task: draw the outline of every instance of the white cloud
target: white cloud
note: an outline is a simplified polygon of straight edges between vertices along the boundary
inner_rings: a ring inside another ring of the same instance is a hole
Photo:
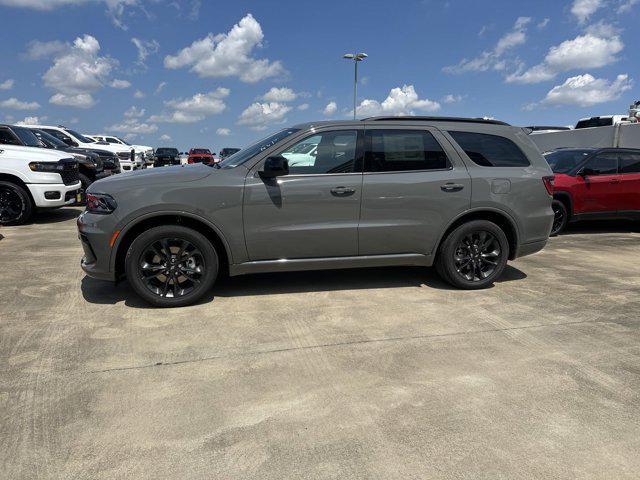
[[[574,0],[571,9],[571,13],[575,16],[579,23],[583,24],[598,10],[605,6],[605,0]]]
[[[60,93],[56,93],[49,99],[49,103],[56,105],[63,106],[68,106],[78,108],[88,109],[95,105],[95,100],[91,94],[71,94],[71,95]]]
[[[154,93],[156,95],[162,92],[167,85],[167,82],[163,81],[159,83]]]
[[[187,99],[175,99],[164,102],[167,107],[173,111],[159,115],[150,116],[150,121],[177,123],[192,123],[200,121],[208,116],[218,114],[222,112],[226,109],[226,105],[223,99],[229,96],[230,89],[220,87],[210,93],[198,93]]]
[[[183,49],[174,56],[166,56],[164,60],[165,67],[169,69],[177,69],[187,67],[201,77],[225,77],[238,76],[242,82],[254,83],[263,79],[283,75],[285,71],[280,62],[266,59],[256,59],[252,55],[254,49],[261,46],[264,36],[260,25],[250,13],[243,18],[229,32],[215,35],[211,34],[204,38],[193,42],[190,46]]]
[[[500,38],[493,49],[489,51],[484,51],[477,57],[470,59],[464,58],[457,64],[444,67],[443,72],[451,74],[458,74],[473,71],[502,70],[506,67],[506,63],[503,58],[505,54],[526,42],[526,33],[528,25],[531,21],[531,17],[518,17],[511,30]]]
[[[615,56],[624,49],[624,45],[619,36],[601,37],[589,32],[570,40],[567,40],[556,46],[550,48],[543,62],[523,72],[516,72],[507,76],[506,81],[512,83],[537,83],[553,79],[559,73],[576,69],[599,68],[614,63],[619,59]],[[602,32],[607,27],[603,24],[598,29]]]
[[[159,43],[155,40],[150,40],[148,41],[133,37],[131,41],[135,46],[138,52],[136,64],[141,68],[146,70],[146,60],[149,55],[157,53],[159,49]]]
[[[462,95],[448,94],[442,98],[442,102],[446,104],[450,104],[457,103],[461,102],[464,98],[464,96]]]
[[[37,60],[50,57],[58,54],[69,49],[71,47],[68,43],[57,41],[42,42],[37,40],[33,40],[27,44],[27,47],[24,56],[30,60]]]
[[[399,116],[402,115],[414,115],[418,112],[434,112],[439,110],[441,106],[438,102],[427,99],[420,99],[413,85],[403,85],[403,87],[397,87],[392,89],[386,99],[381,103],[375,100],[367,99],[363,100],[357,108],[357,114],[361,117],[365,117],[381,115]],[[354,115],[351,110],[350,115]]]
[[[37,102],[27,102],[19,100],[14,97],[8,99],[0,102],[0,107],[5,108],[19,110],[35,110],[41,107]]]
[[[162,141],[171,141],[172,139],[172,137],[166,134],[164,134],[159,137],[159,139]]]
[[[246,125],[255,130],[264,130],[270,124],[276,123],[285,120],[285,116],[291,109],[291,107],[285,104],[276,102],[262,103],[254,102],[241,113],[237,123],[240,125]]]
[[[550,18],[545,18],[536,25],[538,29],[544,29],[549,24],[550,20]]]
[[[262,96],[262,99],[268,102],[289,102],[295,100],[298,96],[292,89],[284,87],[280,88],[272,87],[267,93]]]
[[[595,78],[589,74],[585,74],[568,78],[563,84],[553,87],[547,94],[545,98],[539,103],[542,105],[573,105],[583,107],[587,107],[616,100],[625,92],[631,89],[633,83],[626,74],[618,75],[615,80],[611,82],[605,79],[599,78]]]
[[[222,136],[228,136],[231,134],[231,130],[228,128],[219,128],[216,130],[216,134]]]
[[[134,98],[139,99],[143,98],[147,95],[145,93],[140,90],[136,90],[134,94]]]
[[[9,90],[13,88],[14,84],[14,80],[12,79],[8,79],[1,83],[0,84],[0,90]]]
[[[139,118],[145,115],[145,109],[141,109],[135,106],[131,106],[123,115],[127,118]]]
[[[16,125],[38,125],[45,121],[48,118],[45,116],[40,117],[38,116],[28,116],[23,119],[23,120],[16,122]]]
[[[154,133],[158,130],[158,126],[152,123],[148,123],[142,122],[137,119],[129,118],[118,124],[110,125],[112,126],[106,127],[107,131],[111,131],[119,133],[130,134],[147,134]]]
[[[118,63],[114,59],[99,56],[100,46],[98,41],[88,34],[75,39],[74,43],[67,49],[55,56],[53,64],[43,76],[44,85],[58,92],[50,98],[50,103],[82,108],[87,108],[96,104],[91,94],[104,87],[108,82],[111,72]]]
[[[335,114],[338,108],[337,107],[337,103],[334,101],[330,101],[325,107],[323,111],[323,115],[327,116],[331,116]]]
[[[301,104],[296,108],[300,111],[304,111],[308,109],[309,108],[309,104],[308,103],[304,103],[302,104]]]
[[[621,4],[619,6],[617,10],[617,13],[621,14],[628,13],[636,4],[640,3],[640,0],[623,0]]]
[[[111,87],[117,89],[124,89],[128,88],[132,85],[129,81],[120,79],[114,79],[110,84]]]

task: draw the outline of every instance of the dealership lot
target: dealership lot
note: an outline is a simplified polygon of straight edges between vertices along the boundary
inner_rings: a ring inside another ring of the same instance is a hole
[[[225,279],[200,305],[172,310],[149,309],[122,283],[116,287],[85,277],[79,266],[81,251],[74,220],[81,209],[68,208],[38,216],[35,224],[0,229],[3,299],[0,303],[0,426],[2,471],[6,478],[618,478],[636,478],[640,465],[640,318],[639,224],[621,223],[583,224],[552,240],[542,253],[511,262],[503,279],[488,291],[459,291],[446,286],[432,270],[401,268],[274,274]]]

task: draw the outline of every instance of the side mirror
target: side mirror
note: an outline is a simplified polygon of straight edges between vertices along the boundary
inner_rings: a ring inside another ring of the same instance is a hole
[[[274,178],[280,176],[286,175],[289,173],[289,169],[288,160],[281,156],[273,156],[267,158],[264,163],[263,170],[259,172],[260,176],[263,178]]]

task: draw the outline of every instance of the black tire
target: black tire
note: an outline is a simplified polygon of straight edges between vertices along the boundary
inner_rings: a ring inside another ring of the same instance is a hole
[[[554,199],[552,202],[552,207],[554,214],[554,220],[552,228],[550,235],[555,236],[562,232],[566,228],[568,221],[569,213],[568,215],[568,210],[564,202]]]
[[[81,195],[81,201],[76,203],[78,205],[84,205],[86,202],[85,197],[87,188],[93,183],[89,177],[82,173],[79,173],[79,179],[81,183],[81,187],[80,191]]]
[[[20,185],[7,181],[0,181],[0,225],[6,226],[15,225],[21,225],[27,223],[32,218],[34,210],[34,204],[28,192]]]
[[[474,220],[459,226],[449,233],[441,244],[436,261],[436,268],[440,276],[448,283],[458,288],[465,289],[482,289],[491,285],[503,274],[509,255],[509,243],[503,230],[495,223],[485,220]]]
[[[169,225],[151,228],[134,239],[127,252],[125,262],[125,270],[128,281],[139,296],[152,305],[160,307],[174,307],[190,305],[196,302],[211,289],[218,275],[219,265],[218,255],[210,241],[202,234],[192,229],[175,225]],[[190,256],[185,259],[185,254]]]

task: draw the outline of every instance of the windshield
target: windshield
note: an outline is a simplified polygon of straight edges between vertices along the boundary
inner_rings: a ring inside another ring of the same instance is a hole
[[[19,138],[25,146],[36,147],[43,147],[43,145],[34,133],[30,130],[26,128],[20,127],[13,127],[14,132]]]
[[[126,145],[127,145],[131,146],[132,145],[123,139],[119,137],[114,137],[122,143]]]
[[[581,149],[572,149],[570,150],[559,150],[545,155],[545,158],[554,173],[568,173],[581,163],[593,150]]]
[[[179,153],[177,149],[173,148],[158,148],[156,151],[156,155],[178,155]]]
[[[233,168],[243,163],[291,135],[300,130],[291,128],[282,130],[251,145],[231,155],[217,165],[221,168]]]
[[[589,119],[581,120],[576,124],[575,129],[589,128],[598,127],[609,126],[613,125],[613,117],[594,117]]]
[[[39,138],[40,138],[42,142],[49,146],[53,148],[64,149],[68,148],[68,145],[57,138],[53,136],[48,133],[41,130],[33,130],[34,134]]]
[[[70,129],[65,129],[65,130],[82,143],[95,143],[95,140],[91,139],[88,138],[82,135],[77,132]]]
[[[211,154],[210,150],[206,149],[193,149],[192,152],[194,154],[206,155],[210,155]]]

